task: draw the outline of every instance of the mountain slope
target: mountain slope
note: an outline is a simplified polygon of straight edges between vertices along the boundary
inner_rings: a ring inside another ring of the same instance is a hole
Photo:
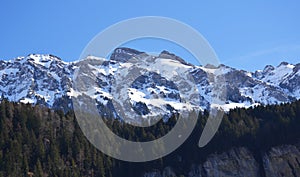
[[[232,108],[237,107],[246,107],[257,105],[276,104],[290,102],[300,98],[300,64],[293,65],[285,62],[276,67],[268,65],[262,71],[250,72],[236,69],[223,65],[217,67],[211,66],[195,66],[186,62],[179,57],[164,50],[159,56],[153,56],[133,49],[125,48],[117,48],[113,53],[109,60],[91,56],[83,60],[75,62],[65,62],[53,55],[45,55],[33,54],[7,61],[0,61],[0,91],[3,97],[11,101],[35,104],[42,104],[49,107],[67,110],[71,108],[71,96],[80,96],[82,93],[75,92],[72,88],[72,81],[74,74],[80,67],[85,66],[89,69],[86,72],[87,78],[96,78],[96,82],[95,87],[88,89],[85,93],[90,97],[96,99],[101,113],[108,116],[119,117],[115,110],[116,103],[112,101],[116,82],[126,84],[117,79],[117,75],[121,73],[134,71],[138,66],[132,61],[145,61],[144,63],[151,63],[154,69],[150,70],[144,68],[143,73],[138,77],[130,80],[129,89],[125,90],[123,94],[130,100],[130,107],[139,115],[145,116],[165,114],[166,115],[171,114],[179,110],[189,109],[183,100],[182,93],[185,87],[186,99],[192,100],[193,105],[201,109],[208,109],[212,106],[219,106],[227,111]],[[223,94],[225,101],[222,105],[216,105],[212,100],[218,96],[214,91],[214,84],[217,84],[221,78],[224,82],[220,87],[227,92]],[[194,83],[182,82],[176,83],[176,77],[186,74],[192,75]],[[187,92],[194,87],[198,88],[197,95]],[[183,86],[178,86],[178,84],[183,84]],[[120,107],[125,107],[121,103]]]

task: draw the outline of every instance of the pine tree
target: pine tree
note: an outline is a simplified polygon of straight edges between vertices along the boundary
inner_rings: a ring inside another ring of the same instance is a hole
[[[45,176],[43,175],[43,171],[41,163],[39,159],[38,159],[34,169],[34,176],[41,177]]]

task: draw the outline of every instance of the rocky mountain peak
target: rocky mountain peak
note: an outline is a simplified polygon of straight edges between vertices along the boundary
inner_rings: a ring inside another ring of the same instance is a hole
[[[116,48],[113,52],[110,57],[110,61],[111,60],[122,62],[125,62],[129,60],[130,58],[143,54],[145,54],[145,52],[142,52],[134,49],[123,47],[118,47],[120,48]]]
[[[282,62],[278,65],[278,67],[282,66],[286,66],[290,64],[289,63],[284,61]]]
[[[271,65],[266,65],[263,71],[265,73],[272,71],[276,68],[275,67]]]
[[[187,62],[180,57],[176,55],[165,50],[163,50],[159,55],[158,57],[161,58],[172,59],[178,61],[183,64],[188,64]]]
[[[205,68],[212,69],[217,69],[218,67],[219,66],[215,66],[211,64],[207,64],[203,67]],[[223,66],[219,65],[222,67],[224,67],[224,64]]]

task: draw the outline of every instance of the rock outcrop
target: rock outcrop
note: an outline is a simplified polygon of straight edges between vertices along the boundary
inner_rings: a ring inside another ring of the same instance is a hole
[[[193,165],[188,173],[183,176],[192,177],[257,177],[277,177],[281,176],[296,177],[300,177],[300,153],[298,147],[294,145],[283,145],[281,146],[273,147],[268,151],[260,154],[261,162],[254,158],[253,152],[243,147],[233,148],[229,151],[218,154],[213,154],[208,156],[207,160],[201,164]],[[151,172],[145,174],[144,177],[158,177],[181,176],[174,173],[171,167],[167,167],[161,172],[158,170],[154,170]]]

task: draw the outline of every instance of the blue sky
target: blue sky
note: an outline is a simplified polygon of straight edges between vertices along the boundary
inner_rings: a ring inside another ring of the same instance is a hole
[[[216,52],[221,63],[234,67],[247,70],[263,69],[266,64],[278,65],[282,61],[287,61],[291,63],[300,63],[300,57],[300,1],[280,1],[274,0],[264,1],[212,1],[206,2],[196,0],[192,1],[162,0],[140,1],[135,0],[109,1],[91,0],[35,1],[29,0],[27,1],[0,1],[0,59],[9,59],[33,53],[52,54],[56,55],[67,61],[77,60],[87,43],[97,34],[114,23],[131,18],[141,16],[161,16],[173,18],[183,22],[198,30],[209,42]],[[181,50],[168,45],[152,40],[127,44],[140,50],[156,52],[166,49],[183,57],[189,59],[189,55]]]

